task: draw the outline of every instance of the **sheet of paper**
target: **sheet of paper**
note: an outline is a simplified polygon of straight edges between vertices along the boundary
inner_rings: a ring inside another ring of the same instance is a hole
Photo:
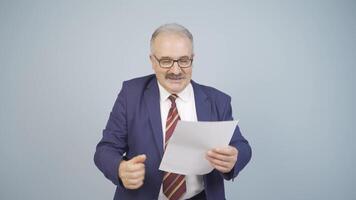
[[[211,172],[213,168],[205,157],[208,150],[214,148],[226,146],[229,144],[238,121],[201,122],[195,122],[179,121],[172,136],[171,137],[164,153],[159,169],[164,171],[187,175],[202,175]]]

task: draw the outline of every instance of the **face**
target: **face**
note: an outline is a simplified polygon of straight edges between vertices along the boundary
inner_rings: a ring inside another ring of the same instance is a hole
[[[161,33],[154,41],[153,46],[152,53],[150,57],[153,69],[159,82],[166,90],[172,94],[176,94],[182,91],[190,82],[192,74],[192,67],[184,68],[180,68],[177,62],[174,62],[173,66],[167,69],[160,67],[158,59],[166,58],[170,58],[176,60],[183,58],[193,58],[193,53],[192,44],[189,38],[177,34]],[[157,59],[154,57],[156,55]]]

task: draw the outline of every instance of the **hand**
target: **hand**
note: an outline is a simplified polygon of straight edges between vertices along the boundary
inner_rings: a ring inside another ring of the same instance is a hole
[[[235,147],[231,146],[226,146],[228,147],[215,148],[208,151],[206,155],[206,158],[211,164],[215,169],[223,173],[227,173],[231,171],[235,164],[237,160],[238,155],[238,151]]]
[[[119,166],[118,173],[119,171],[119,176],[125,188],[130,189],[137,189],[143,185],[143,183],[145,175],[145,165],[144,163],[146,159],[146,154],[141,154],[143,155],[136,156],[129,160],[128,161],[122,160]]]

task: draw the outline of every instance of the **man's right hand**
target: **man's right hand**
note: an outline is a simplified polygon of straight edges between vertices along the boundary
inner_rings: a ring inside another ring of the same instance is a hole
[[[131,159],[127,161],[123,160],[120,163],[118,171],[119,172],[119,176],[125,188],[130,189],[137,189],[143,185],[143,183],[145,175],[145,165],[144,163],[146,159],[146,154],[141,154],[143,155],[136,156]]]

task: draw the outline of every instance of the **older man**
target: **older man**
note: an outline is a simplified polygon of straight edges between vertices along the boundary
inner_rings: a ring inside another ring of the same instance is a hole
[[[225,199],[224,184],[224,179],[229,180],[237,176],[251,158],[251,149],[246,139],[242,136],[237,126],[229,145],[208,150],[205,157],[215,169],[211,172],[203,176],[197,175],[183,175],[160,171],[159,166],[166,146],[173,132],[178,120],[193,121],[221,121],[232,120],[231,97],[211,87],[201,85],[191,80],[192,74],[192,65],[194,56],[193,45],[193,35],[184,27],[177,24],[164,24],[153,33],[151,40],[151,53],[150,58],[155,75],[149,75],[124,82],[111,113],[101,140],[97,146],[94,158],[95,163],[105,176],[117,186],[114,199],[167,199],[171,200],[184,199],[210,199],[214,200]]]

